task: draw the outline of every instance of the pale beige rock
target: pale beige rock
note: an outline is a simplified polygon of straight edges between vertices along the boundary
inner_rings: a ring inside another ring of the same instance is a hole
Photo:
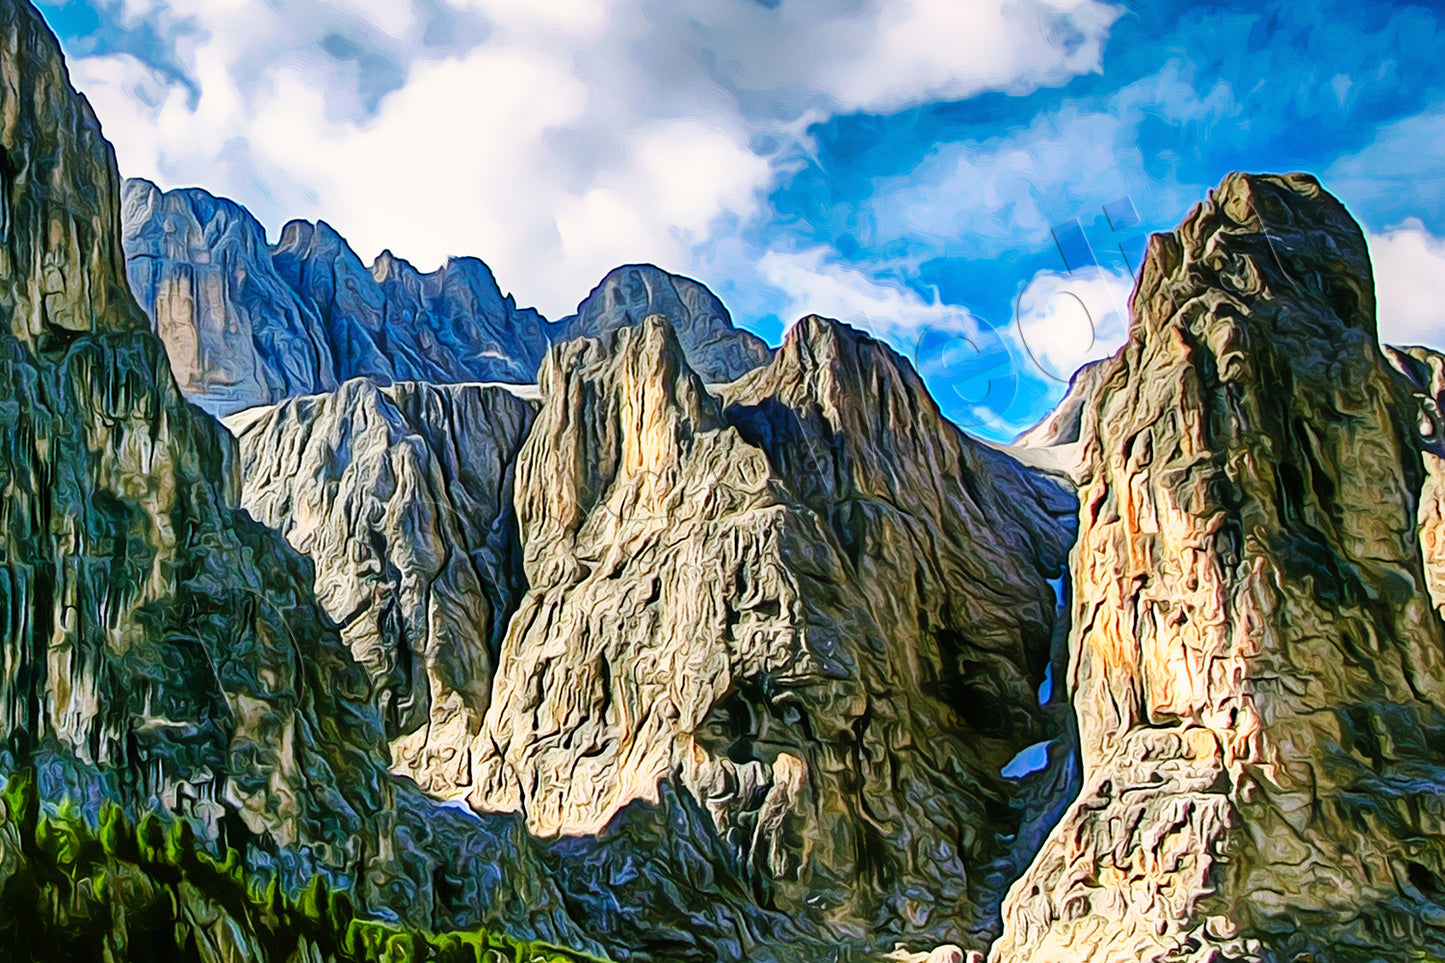
[[[522,591],[512,487],[512,466],[534,415],[531,405],[503,386],[399,383],[384,388],[358,378],[331,394],[303,397],[227,419],[238,432],[243,506],[258,520],[281,531],[291,546],[314,561],[316,597],[341,628],[342,638],[373,681],[373,698],[387,725],[392,767],[434,795],[449,799],[470,784],[469,740],[477,734],[490,698],[493,665],[504,627]]]
[[[1415,528],[1420,472],[1414,404],[1376,344],[1371,271],[1360,230],[1312,178],[1231,175],[1172,235],[1155,235],[1135,294],[1130,342],[1100,370],[1080,427],[1089,465],[1071,568],[1076,600],[1068,682],[1079,723],[1085,788],[1006,901],[1004,935],[992,949],[993,961],[1392,960],[1406,946],[1439,955],[1445,943],[1445,812],[1436,789],[1445,777],[1445,639],[1431,606]]]
[[[1060,575],[1074,502],[1061,488],[967,438],[942,419],[912,370],[884,346],[842,325],[810,317],[796,326],[772,363],[713,395],[687,366],[670,325],[658,317],[597,340],[560,345],[542,366],[542,409],[518,461],[516,491],[528,592],[506,633],[485,728],[472,745],[478,778],[469,799],[481,810],[520,810],[536,834],[594,834],[611,825],[626,808],[675,790],[702,807],[731,861],[761,896],[805,928],[854,945],[890,945],[900,936],[933,945],[992,927],[1000,892],[1028,854],[1003,767],[1019,750],[1056,732],[1036,698],[1054,638],[1056,597],[1048,579]]]
[[[1396,348],[1385,347],[1386,357],[1406,379],[1417,407],[1406,413],[1414,415],[1425,476],[1418,509],[1418,537],[1424,561],[1430,596],[1437,611],[1445,615],[1445,356],[1436,351],[1421,347]]]

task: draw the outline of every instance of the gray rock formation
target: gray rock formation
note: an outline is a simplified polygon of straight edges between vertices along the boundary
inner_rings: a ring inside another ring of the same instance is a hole
[[[336,388],[336,361],[311,306],[301,301],[273,268],[263,227],[240,206],[198,190],[161,191],[149,181],[132,179],[124,183],[122,198],[123,241],[132,292],[148,314],[166,349],[175,377],[186,396],[215,414],[270,403],[288,396]]]
[[[726,308],[705,286],[691,279],[669,273],[647,263],[622,266],[609,273],[580,305],[575,314],[559,322],[560,338],[595,337],[635,324],[652,315],[662,315],[670,321],[690,367],[707,383],[731,381],[768,362],[772,352],[762,340],[748,332],[736,329]]]
[[[532,407],[504,387],[399,383],[385,388],[357,378],[331,394],[292,399],[266,409],[253,409],[227,420],[238,431],[244,507],[314,562],[316,594],[357,660],[369,672],[392,745],[392,767],[439,797],[453,795],[470,774],[466,744],[478,731],[490,697],[493,666],[503,630],[522,590],[512,485],[512,467],[533,416]]]
[[[366,377],[381,383],[416,380],[442,383],[488,381],[530,382],[547,346],[549,326],[535,310],[518,308],[510,295],[504,297],[488,267],[474,258],[453,258],[436,271],[426,275],[385,251],[368,269],[328,224],[293,221],[285,226],[271,257],[278,272],[303,300],[313,306],[337,359],[340,378]]]
[[[1074,501],[1062,489],[962,435],[941,417],[912,370],[886,347],[844,326],[810,317],[796,326],[773,362],[714,395],[688,366],[671,325],[652,317],[640,325],[556,347],[542,368],[543,407],[517,462],[515,488],[528,592],[507,629],[484,729],[472,745],[477,771],[470,801],[481,810],[517,810],[539,836],[599,833],[636,809],[675,799],[706,814],[693,848],[720,851],[724,869],[745,879],[744,915],[772,906],[820,945],[889,948],[899,939],[929,949],[944,940],[983,946],[996,922],[1000,893],[1033,851],[1013,799],[1018,784],[999,772],[1022,748],[1056,733],[1037,695],[1056,636],[1056,579],[1070,540]],[[672,821],[629,824],[636,851],[669,850],[680,830]]]
[[[489,268],[476,258],[456,258],[427,275],[386,251],[368,269],[329,224],[294,221],[285,226],[274,249],[267,244],[264,228],[241,206],[196,188],[163,192],[146,180],[129,180],[123,192],[123,241],[132,289],[163,342],[183,393],[211,413],[223,415],[289,398],[335,390],[341,382],[361,376],[382,385],[403,381],[531,383],[551,341],[601,334],[661,312],[674,320],[689,361],[709,381],[729,381],[766,362],[772,353],[758,337],[734,327],[724,306],[701,284],[645,264],[619,268],[604,279],[573,315],[555,326],[502,293]]]
[[[196,189],[163,192],[145,180],[130,180],[124,189],[123,238],[132,289],[161,337],[183,392],[208,411],[222,415],[296,396],[333,390],[350,378],[365,377],[379,384],[415,380],[449,383],[482,381],[531,382],[549,339],[550,326],[534,310],[518,308],[512,296],[504,296],[487,266],[472,258],[453,259],[437,271],[424,275],[386,251],[369,270],[328,225],[297,222],[287,225],[275,250],[267,245],[264,229],[243,207]]]
[[[1082,421],[1088,468],[1071,571],[1076,595],[1068,683],[1078,717],[1084,788],[1005,903],[1005,930],[990,959],[1069,961],[1340,960],[1399,959],[1402,947],[1438,957],[1445,946],[1445,813],[1439,791],[1445,771],[1445,636],[1431,605],[1416,530],[1421,477],[1416,404],[1377,346],[1370,265],[1362,235],[1341,205],[1309,177],[1229,176],[1174,234],[1154,236],[1135,295],[1129,343],[1101,369]]]
[[[0,612],[0,775],[33,766],[45,806],[72,805],[90,819],[103,799],[136,813],[155,808],[191,823],[202,840],[221,838],[245,855],[246,885],[260,886],[276,873],[293,888],[322,872],[350,891],[360,910],[431,926],[503,923],[517,933],[604,951],[568,914],[595,899],[585,867],[571,869],[578,892],[563,896],[551,876],[568,854],[541,854],[518,819],[476,817],[440,807],[386,772],[386,743],[368,679],[312,595],[312,570],[281,538],[238,509],[237,457],[231,437],[181,396],[161,345],[128,289],[119,237],[119,183],[112,154],[87,103],[69,85],[56,40],[29,4],[0,4],[0,360]],[[35,840],[18,840],[10,812],[0,839],[0,888],[9,898],[29,887],[51,906],[68,899],[51,880],[13,877]],[[195,900],[187,908],[201,915],[176,921],[174,940],[247,944],[249,923]],[[136,874],[109,882],[103,901],[121,901],[150,887]]]
[[[132,806],[157,805],[193,819],[207,834],[260,835],[274,848],[304,841],[312,857],[332,866],[359,868],[364,858],[358,838],[377,834],[375,816],[389,804],[375,759],[382,748],[380,727],[367,706],[369,685],[310,596],[309,573],[274,535],[229,505],[237,494],[230,438],[179,394],[159,342],[127,289],[118,222],[119,186],[112,154],[87,103],[71,89],[55,40],[28,4],[0,4],[0,338],[0,380],[0,611],[0,738],[11,758],[41,762],[45,790],[86,801],[106,792]]]

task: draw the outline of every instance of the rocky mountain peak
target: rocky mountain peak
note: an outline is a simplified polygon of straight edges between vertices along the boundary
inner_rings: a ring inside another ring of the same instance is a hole
[[[87,104],[68,84],[57,43],[28,4],[0,4],[0,134],[4,243],[0,248],[0,301],[9,324],[0,341],[8,377],[0,379],[0,477],[5,493],[0,603],[9,613],[0,642],[0,735],[9,761],[28,761],[47,774],[41,788],[90,807],[106,797],[136,812],[154,807],[191,820],[203,836],[276,851],[305,842],[309,852],[287,857],[293,870],[355,869],[363,858],[361,840],[375,836],[384,792],[378,781],[379,722],[367,706],[368,684],[315,604],[303,563],[269,532],[232,507],[234,454],[223,431],[182,399],[161,346],[128,290],[120,242],[120,188],[113,157]]]
[[[1311,176],[1237,175],[1229,176],[1175,233],[1153,237],[1133,302],[1130,341],[1100,372],[1081,424],[1087,469],[1072,568],[1076,597],[1068,678],[1079,726],[1085,786],[1005,905],[1005,935],[993,949],[994,960],[1328,959],[1345,944],[1392,956],[1386,933],[1407,934],[1412,947],[1440,946],[1432,897],[1445,857],[1432,784],[1445,761],[1437,735],[1445,724],[1445,638],[1430,605],[1416,530],[1421,475],[1413,403],[1376,343],[1370,267],[1360,229]]]
[[[384,249],[375,259],[372,264],[370,270],[371,275],[377,282],[382,284],[399,275],[407,274],[419,277],[419,273],[410,263],[396,257],[390,249]]]
[[[1031,852],[1032,836],[980,836],[965,828],[983,812],[1006,813],[1014,785],[999,772],[1025,745],[1047,737],[1053,727],[1036,696],[1054,640],[1055,594],[1074,504],[1055,486],[1048,495],[1016,464],[977,446],[920,404],[908,422],[901,402],[888,424],[877,386],[913,385],[917,377],[890,351],[845,326],[817,319],[795,328],[794,347],[731,386],[710,388],[689,364],[680,337],[666,318],[650,316],[633,325],[556,346],[542,366],[542,409],[516,463],[517,504],[528,593],[508,626],[484,730],[472,746],[479,767],[469,799],[478,809],[516,810],[539,835],[593,833],[626,818],[630,835],[667,849],[670,798],[704,812],[711,829],[688,846],[721,847],[714,872],[741,875],[762,903],[783,907],[795,925],[826,940],[867,929],[870,946],[904,934],[916,940],[980,939],[995,923],[1001,888],[986,881]],[[818,450],[843,460],[875,448],[889,459],[875,471],[904,484],[928,476],[928,496],[912,498],[862,485],[817,484],[799,451]],[[990,523],[1007,545],[1027,545],[1028,564],[997,567],[973,520],[997,505],[1002,509]],[[909,466],[909,451],[890,452],[890,434],[931,440],[938,463]],[[881,839],[898,833],[917,842],[908,851],[938,855],[898,861]],[[920,886],[948,896],[928,910],[905,895]],[[835,426],[820,414],[819,394],[850,415]],[[920,823],[909,800],[924,800],[933,817]],[[1003,818],[1019,830],[1023,808]]]
[[[631,264],[612,270],[578,307],[576,314],[559,322],[564,338],[593,336],[634,324],[654,314],[668,318],[677,331],[678,339],[692,366],[706,382],[727,382],[766,362],[771,354],[765,343],[750,333],[735,328],[727,310],[707,288],[692,279],[672,274],[650,264]]]

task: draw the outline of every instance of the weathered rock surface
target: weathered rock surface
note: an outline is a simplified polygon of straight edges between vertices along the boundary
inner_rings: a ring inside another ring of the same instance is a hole
[[[260,834],[281,847],[302,840],[325,864],[359,866],[358,831],[386,802],[376,763],[381,730],[367,707],[368,684],[311,598],[308,572],[274,535],[228,505],[237,494],[230,440],[214,422],[183,401],[150,326],[127,290],[118,219],[119,187],[113,157],[86,102],[71,89],[55,40],[28,4],[0,4],[0,270],[0,540],[0,738],[13,757],[45,761],[46,791],[63,792],[65,778],[86,779],[134,805],[156,802],[214,832]]]
[[[747,887],[724,898],[743,916],[776,909],[813,942],[766,954],[815,958],[820,946],[891,947],[894,942],[984,944],[997,920],[997,899],[1037,842],[1019,831],[1026,814],[1010,804],[1018,784],[999,773],[1020,749],[1055,734],[1059,724],[1037,701],[1057,628],[1055,588],[1069,542],[1074,502],[1061,488],[965,437],[942,418],[911,369],[884,346],[840,324],[811,318],[798,324],[772,363],[713,395],[689,366],[671,326],[656,316],[604,336],[561,344],[542,365],[542,409],[516,463],[516,497],[528,591],[507,630],[484,730],[473,743],[477,779],[469,798],[479,810],[519,810],[538,835],[594,834],[652,806],[706,814],[689,839],[675,819],[631,822],[634,852],[667,851],[683,843],[717,859]]]
[[[1075,601],[1068,684],[1079,720],[1084,788],[1005,903],[1005,929],[990,959],[1067,961],[1344,960],[1399,959],[1402,948],[1438,956],[1445,947],[1445,637],[1431,605],[1416,530],[1420,474],[1416,404],[1377,346],[1370,264],[1359,228],[1313,178],[1230,175],[1174,234],[1154,236],[1136,292],[1129,344],[1101,367],[1080,428],[1088,464],[1072,566]]]
[[[275,249],[267,245],[264,229],[243,207],[198,189],[162,192],[146,180],[129,180],[124,188],[123,238],[132,289],[162,338],[183,392],[206,410],[222,415],[300,395],[334,390],[343,381],[363,376],[379,384],[415,380],[447,383],[484,381],[531,382],[548,343],[551,326],[534,310],[517,308],[514,298],[503,294],[487,266],[473,258],[454,259],[427,275],[385,251],[369,269],[327,224],[288,223]]]
[[[358,378],[331,394],[303,397],[227,419],[239,430],[240,470],[244,480],[242,505],[258,520],[281,531],[293,548],[313,559],[316,595],[359,663],[369,672],[392,745],[392,767],[436,795],[449,796],[470,777],[465,745],[478,731],[490,697],[493,666],[505,626],[523,590],[512,489],[512,467],[533,416],[532,407],[503,386],[400,384],[382,387]]]
[[[1425,479],[1421,490],[1417,517],[1419,542],[1424,562],[1430,597],[1437,611],[1445,618],[1445,355],[1425,347],[1387,348],[1383,349],[1391,365],[1405,377],[1416,405],[1406,413],[1414,416],[1420,444]]]
[[[163,192],[147,180],[129,179],[122,186],[123,241],[131,290],[152,319],[183,393],[209,411],[223,413],[336,387],[336,358],[311,306],[299,299],[273,268],[264,230],[243,207],[196,189]]]
[[[312,570],[280,537],[238,509],[237,457],[230,435],[181,396],[149,321],[128,292],[119,237],[119,186],[113,156],[87,103],[70,88],[56,41],[29,4],[0,3],[0,412],[0,774],[34,766],[43,805],[76,804],[85,818],[107,799],[134,813],[156,807],[191,823],[202,839],[221,837],[267,878],[277,871],[294,888],[322,870],[351,892],[359,909],[439,927],[499,921],[514,932],[601,951],[568,911],[599,900],[586,865],[566,871],[578,888],[564,897],[553,878],[566,854],[542,854],[518,819],[477,817],[441,807],[386,771],[386,746],[369,681],[312,595]],[[16,861],[0,856],[0,890],[13,898]],[[32,878],[18,882],[52,903],[62,891]],[[123,899],[126,886],[111,878],[106,899]]]
[[[503,294],[489,268],[476,258],[456,258],[427,275],[386,251],[368,269],[329,224],[295,221],[285,225],[276,246],[268,246],[264,229],[242,206],[195,188],[163,192],[146,180],[128,180],[123,191],[123,242],[132,289],[162,340],[183,393],[208,411],[219,416],[293,397],[335,390],[343,381],[363,377],[382,385],[405,381],[532,383],[546,348],[555,340],[598,335],[660,312],[673,319],[690,363],[709,381],[729,381],[769,360],[771,350],[756,336],[735,328],[724,305],[700,283],[647,265],[631,265],[611,272],[569,318],[555,325]]]
[[[379,382],[403,381],[460,382],[530,382],[547,346],[549,326],[535,310],[517,308],[512,295],[503,296],[489,268],[476,258],[453,258],[431,274],[422,274],[408,263],[384,251],[368,269],[329,224],[293,221],[285,226],[271,256],[277,271],[304,301],[312,305],[337,359],[338,379],[366,377]]]
[[[706,382],[729,382],[768,362],[772,353],[764,341],[748,332],[735,328],[728,312],[718,298],[702,284],[646,263],[622,266],[610,272],[578,307],[576,314],[560,321],[558,340],[582,337],[595,337],[638,323],[651,315],[663,315],[672,324],[689,366]]]

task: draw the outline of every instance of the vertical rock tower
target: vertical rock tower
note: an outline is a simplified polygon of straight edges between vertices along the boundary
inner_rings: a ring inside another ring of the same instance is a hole
[[[1005,931],[991,959],[1065,961],[1348,960],[1398,959],[1403,946],[1439,955],[1445,945],[1445,646],[1431,603],[1415,529],[1421,474],[1413,401],[1377,345],[1370,264],[1361,232],[1338,202],[1308,176],[1234,176],[1225,180],[1175,233],[1154,236],[1135,295],[1130,341],[1103,373],[1083,418],[1088,462],[1072,565],[1075,599],[1069,684],[1079,723],[1085,787],[1005,903]]]

